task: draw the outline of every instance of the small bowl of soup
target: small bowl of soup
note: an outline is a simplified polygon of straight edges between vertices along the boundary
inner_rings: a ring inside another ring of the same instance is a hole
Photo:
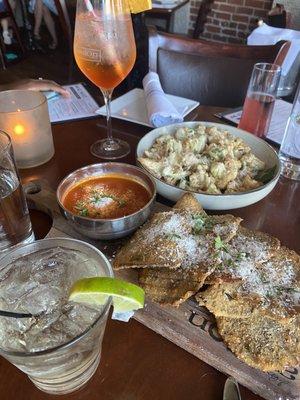
[[[87,166],[74,171],[62,180],[57,189],[57,198],[61,213],[76,231],[92,239],[102,239],[106,240],[120,238],[129,235],[148,219],[153,208],[156,194],[155,184],[152,178],[140,168],[127,164],[111,162],[106,162]]]

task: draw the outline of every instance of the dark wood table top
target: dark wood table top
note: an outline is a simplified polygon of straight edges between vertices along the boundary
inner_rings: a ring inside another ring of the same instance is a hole
[[[62,396],[63,399],[92,400],[172,400],[195,399],[216,400],[221,399],[225,376],[213,368],[132,319],[128,324],[109,320],[104,339],[101,363],[95,375],[85,388],[74,394]],[[89,153],[89,147],[97,138],[105,136],[105,122],[104,118],[66,123],[53,126],[53,133],[56,153],[53,159],[45,165],[35,168],[21,171],[21,176],[24,183],[34,179],[47,179],[54,190],[65,175],[79,167],[100,161]],[[275,235],[286,245],[300,252],[300,216],[299,211],[300,183],[281,178],[279,183],[269,196],[255,205],[234,211],[233,213],[242,217],[246,226],[268,232]],[[55,396],[49,396],[37,390],[25,375],[1,357],[0,362],[0,400],[30,400],[55,399]],[[121,161],[135,163],[135,148],[139,140],[150,128],[121,121],[113,120],[114,135],[128,141],[132,148],[130,155]],[[220,108],[200,107],[189,117],[196,120],[207,120],[221,122],[212,115]],[[43,217],[41,213],[32,213],[33,223],[39,235],[45,235],[49,225],[49,217]],[[260,400],[258,397],[245,388],[241,388],[243,400]]]

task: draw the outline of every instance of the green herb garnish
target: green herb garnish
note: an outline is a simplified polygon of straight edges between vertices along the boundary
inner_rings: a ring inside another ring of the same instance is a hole
[[[89,201],[93,204],[96,204],[102,200],[106,198],[109,198],[118,203],[119,207],[123,207],[126,205],[126,201],[123,199],[110,194],[104,193],[98,193],[97,191],[93,191],[92,196]]]
[[[228,248],[226,244],[224,243],[220,237],[221,236],[217,236],[215,239],[214,244],[215,250],[219,250],[223,251],[228,252]]]
[[[84,202],[82,201],[78,201],[75,206],[76,207],[74,207],[76,211],[77,211],[79,215],[86,217],[87,217],[89,213],[88,214],[88,209],[86,207]]]
[[[208,229],[212,229],[213,225],[211,221],[208,216],[202,213],[200,214],[196,214],[192,216],[194,223],[192,230],[193,234],[197,235]]]
[[[245,259],[246,258],[246,254],[245,252],[241,252],[237,254],[236,257],[236,261],[241,261]]]
[[[272,167],[258,172],[254,178],[257,181],[261,182],[265,184],[269,182],[274,176],[276,171],[276,166],[274,166]]]
[[[87,217],[88,215],[88,209],[87,208],[83,208],[83,209],[79,211],[79,213],[82,217],[83,216]]]
[[[170,233],[172,234],[168,234],[166,235],[167,239],[173,240],[176,239],[181,239],[181,236],[175,233]]]

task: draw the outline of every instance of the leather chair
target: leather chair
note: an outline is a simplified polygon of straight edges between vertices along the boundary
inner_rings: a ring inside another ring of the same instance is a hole
[[[281,66],[290,46],[290,42],[281,41],[274,45],[262,46],[251,46],[235,44],[226,44],[197,39],[192,39],[176,35],[159,32],[153,27],[149,27],[149,68],[159,74],[163,89],[167,93],[199,101],[203,105],[226,107],[237,107],[243,104],[254,63],[261,62],[275,62]]]

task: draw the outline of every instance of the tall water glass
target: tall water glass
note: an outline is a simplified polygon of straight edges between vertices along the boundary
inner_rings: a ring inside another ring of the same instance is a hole
[[[281,145],[279,153],[279,157],[281,162],[281,167],[282,175],[295,180],[300,180],[300,84],[299,84],[294,101],[293,107],[286,126],[285,133]]]
[[[10,137],[4,132],[0,130],[0,255],[14,245],[22,243],[29,243],[33,241],[34,237],[26,201],[16,168]]]
[[[102,276],[113,277],[112,267],[104,255],[96,248],[84,242],[68,238],[52,238],[40,240],[23,246],[16,246],[12,252],[7,254],[1,259],[0,280],[0,306],[2,310],[28,312],[36,315],[29,318],[0,318],[0,354],[22,371],[27,374],[30,379],[40,390],[52,394],[65,394],[77,390],[87,383],[96,371],[100,361],[102,344],[105,328],[111,302],[110,297],[101,308],[96,310],[83,304],[68,302],[68,294],[74,282],[85,277]],[[73,399],[82,398],[77,395]]]
[[[265,138],[269,128],[276,97],[276,95],[280,79],[281,71],[281,67],[275,64],[263,63],[256,63],[254,66],[247,93],[243,108],[242,116],[238,126],[239,128],[247,131],[259,137]]]

